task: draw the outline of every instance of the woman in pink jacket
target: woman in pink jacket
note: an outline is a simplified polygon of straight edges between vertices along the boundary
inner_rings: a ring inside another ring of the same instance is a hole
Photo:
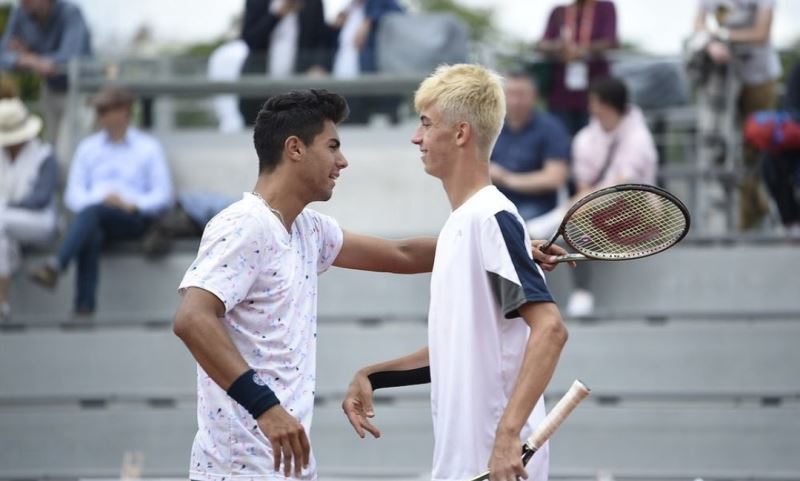
[[[589,88],[588,103],[592,121],[575,136],[572,147],[572,173],[577,189],[576,195],[566,204],[543,216],[531,220],[528,224],[530,234],[539,237],[549,237],[557,228],[562,217],[574,202],[595,190],[623,183],[655,184],[658,156],[653,139],[641,110],[629,102],[627,89],[622,81],[614,78],[606,77],[593,82]],[[575,287],[566,309],[567,316],[589,316],[594,308],[594,298],[588,288],[591,269],[586,263],[576,270]]]
[[[581,130],[573,141],[573,174],[578,190],[575,200],[595,190],[623,183],[640,183],[651,184],[655,183],[658,158],[653,139],[641,110],[637,107],[628,103],[628,94],[625,86],[621,81],[614,78],[603,78],[592,84],[589,95],[589,108],[592,118],[589,125]]]

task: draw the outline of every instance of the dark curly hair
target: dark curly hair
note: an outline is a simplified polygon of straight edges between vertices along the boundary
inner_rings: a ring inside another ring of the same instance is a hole
[[[274,96],[266,101],[257,115],[253,134],[255,148],[259,161],[259,173],[273,171],[280,161],[285,141],[289,136],[296,136],[307,145],[324,130],[325,121],[329,120],[337,124],[341,122],[347,117],[349,110],[346,100],[340,95],[321,89],[294,90],[285,94]]]

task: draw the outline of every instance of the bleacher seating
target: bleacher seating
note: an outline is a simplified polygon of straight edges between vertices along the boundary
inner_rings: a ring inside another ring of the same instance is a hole
[[[635,261],[594,263],[592,276],[598,315],[659,318],[672,317],[715,316],[787,318],[797,314],[800,309],[794,284],[786,279],[796,279],[800,252],[793,244],[764,245],[753,243],[708,246],[688,240],[683,245],[656,256]],[[148,261],[135,251],[109,254],[103,259],[99,295],[98,318],[114,323],[147,322],[162,322],[171,318],[177,305],[177,285],[194,257],[196,244],[189,243],[160,261]],[[379,317],[424,319],[427,311],[429,277],[425,275],[400,276],[358,272],[334,268],[320,277],[321,290],[319,309],[321,317],[365,319]],[[65,321],[71,305],[72,275],[69,271],[53,294],[43,291],[22,277],[12,288],[16,318],[25,323],[44,324]],[[548,275],[549,286],[558,301],[566,301],[573,280],[566,267]],[[27,259],[28,266],[41,261],[39,256]]]
[[[575,412],[553,439],[553,476],[587,478],[600,469],[614,473],[619,478],[710,476],[714,479],[775,479],[800,473],[800,462],[789,454],[800,449],[796,433],[800,426],[800,381],[796,372],[798,354],[793,344],[800,334],[800,321],[672,321],[662,324],[632,321],[590,323],[570,322],[571,337],[549,391],[550,405],[577,376],[593,387],[592,397]],[[4,333],[0,339],[0,370],[5,386],[0,399],[0,479],[31,479],[56,476],[114,476],[126,451],[142,451],[145,476],[182,476],[195,427],[194,397],[194,366],[184,348],[167,327],[141,327],[95,328],[71,332],[43,329]],[[357,439],[338,407],[350,376],[361,364],[412,351],[425,343],[426,327],[421,322],[389,321],[366,325],[352,322],[322,321],[319,326],[318,401],[312,437],[322,473],[421,473],[429,465],[432,441],[426,386],[383,391],[376,406],[376,424],[383,430],[381,440]]]

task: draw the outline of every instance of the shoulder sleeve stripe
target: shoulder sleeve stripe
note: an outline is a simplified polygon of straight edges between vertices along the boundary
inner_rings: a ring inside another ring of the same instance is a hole
[[[487,271],[490,285],[494,295],[497,300],[505,318],[510,319],[520,317],[518,308],[527,302],[523,288],[519,285],[491,271]]]
[[[507,211],[501,211],[494,215],[504,240],[506,248],[518,277],[522,285],[524,302],[519,302],[514,308],[514,312],[505,311],[506,317],[517,317],[508,315],[514,314],[517,308],[526,302],[554,302],[552,297],[538,268],[529,254],[530,247],[527,236],[521,224],[514,215]],[[510,306],[503,306],[505,308]]]

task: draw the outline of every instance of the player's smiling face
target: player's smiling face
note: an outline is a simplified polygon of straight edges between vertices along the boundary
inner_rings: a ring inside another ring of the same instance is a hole
[[[306,155],[309,161],[306,167],[309,177],[308,181],[314,191],[313,196],[314,200],[325,201],[330,199],[341,170],[347,167],[348,163],[341,151],[341,145],[335,123],[327,119],[322,132],[313,138],[313,142],[306,147]]]
[[[421,157],[426,173],[439,178],[444,178],[456,147],[455,141],[457,132],[453,126],[446,122],[437,106],[432,105],[421,109],[420,114],[420,124],[411,140],[421,151]]]

